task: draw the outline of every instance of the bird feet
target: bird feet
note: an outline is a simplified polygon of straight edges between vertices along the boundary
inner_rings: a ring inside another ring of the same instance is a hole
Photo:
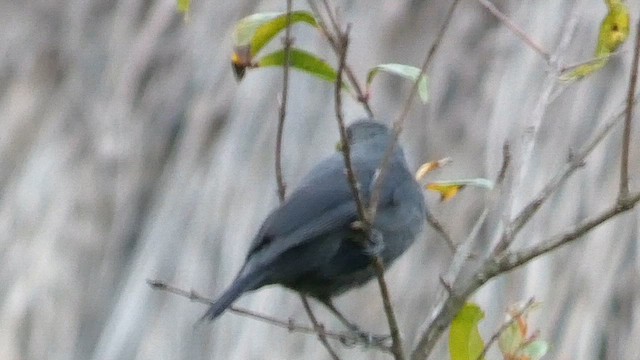
[[[365,249],[366,254],[372,257],[380,256],[384,248],[384,240],[383,236],[381,232],[377,230],[372,228],[370,231],[369,241],[367,243]]]

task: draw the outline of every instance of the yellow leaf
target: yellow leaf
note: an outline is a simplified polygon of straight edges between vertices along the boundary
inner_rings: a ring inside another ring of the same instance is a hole
[[[463,189],[466,185],[454,184],[449,184],[431,183],[427,185],[427,189],[436,192],[440,193],[441,201],[447,201],[451,199],[457,195],[459,191]]]
[[[601,23],[598,40],[595,52],[595,59],[576,68],[567,74],[561,76],[561,81],[568,81],[579,80],[600,70],[607,64],[610,55],[614,53],[626,40],[629,34],[630,18],[629,10],[625,4],[619,0],[604,0],[609,10],[606,16]]]
[[[596,54],[597,57],[610,54],[616,51],[619,46],[627,39],[629,34],[630,16],[628,8],[625,4],[620,2],[610,1],[609,8],[609,12],[601,24]]]

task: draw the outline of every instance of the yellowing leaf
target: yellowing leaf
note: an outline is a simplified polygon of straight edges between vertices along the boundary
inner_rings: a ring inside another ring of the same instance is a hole
[[[484,343],[478,329],[478,324],[484,317],[484,313],[479,306],[473,303],[466,303],[454,319],[451,326],[449,341],[449,347],[451,360],[477,360],[484,348]]]
[[[489,180],[482,178],[476,178],[474,179],[464,179],[444,181],[438,181],[429,183],[426,188],[429,190],[434,191],[440,193],[441,197],[441,201],[445,201],[449,200],[457,195],[464,187],[469,186],[479,187],[487,189],[493,189],[493,183]]]
[[[601,24],[596,54],[597,57],[610,54],[616,51],[621,44],[627,39],[629,34],[630,16],[629,11],[625,3],[610,1],[609,8],[609,12]]]
[[[625,42],[629,35],[630,17],[628,6],[619,0],[604,0],[609,10],[606,16],[601,23],[598,40],[595,52],[595,59],[574,69],[574,70],[560,77],[561,81],[569,81],[578,80],[596,72],[604,67],[607,63],[611,55]]]
[[[367,88],[366,92],[369,93],[371,83],[375,77],[380,71],[395,75],[400,76],[413,82],[419,81],[418,86],[418,93],[424,104],[428,101],[428,89],[427,78],[423,73],[421,76],[421,69],[408,65],[391,63],[389,64],[381,64],[376,66],[370,70],[367,76],[366,87]]]
[[[427,174],[432,171],[440,168],[452,162],[451,158],[447,157],[439,160],[426,163],[422,164],[416,172],[416,180],[419,181],[423,179]]]
[[[237,78],[241,79],[247,67],[252,67],[253,58],[279,33],[286,28],[288,17],[286,12],[269,12],[267,13],[257,13],[244,18],[237,22],[234,31],[234,51],[232,55],[232,63]],[[310,12],[304,11],[295,11],[290,14],[291,25],[300,22],[316,27],[318,26],[314,16]]]
[[[462,188],[464,188],[464,185],[444,185],[435,183],[431,183],[427,185],[427,189],[439,193],[442,201],[447,201],[455,197]]]

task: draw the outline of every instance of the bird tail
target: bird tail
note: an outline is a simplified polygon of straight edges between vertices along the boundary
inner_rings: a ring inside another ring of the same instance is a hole
[[[212,303],[207,311],[200,320],[200,322],[207,321],[213,321],[219,316],[236,300],[245,292],[257,288],[261,281],[261,276],[254,274],[246,274],[246,275],[238,277],[224,293],[216,300]]]

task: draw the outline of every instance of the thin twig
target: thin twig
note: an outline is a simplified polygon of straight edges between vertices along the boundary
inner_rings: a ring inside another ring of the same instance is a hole
[[[545,61],[549,64],[551,59],[551,56],[549,52],[535,40],[532,38],[524,31],[520,28],[507,16],[503,13],[493,4],[487,0],[478,0],[481,5],[483,6],[492,14],[502,22],[516,35],[522,40],[531,48],[540,55],[542,56]]]
[[[522,184],[526,183],[530,169],[539,132],[549,105],[553,100],[553,96],[558,96],[567,87],[561,87],[554,94],[554,88],[557,88],[558,80],[558,72],[552,71],[547,74],[532,112],[527,116],[523,116],[524,121],[522,125],[523,135],[516,160],[509,190],[510,195],[505,202],[505,217],[511,219],[514,209],[526,203],[527,192],[522,190]],[[577,24],[577,13],[581,7],[574,6],[570,17],[563,25],[562,35],[559,43],[555,50],[551,61],[555,64],[559,61],[559,57],[566,53],[566,49],[569,45]],[[513,240],[520,229],[527,221],[523,222],[514,228],[514,220],[507,223],[500,243],[508,246]]]
[[[382,188],[382,184],[386,175],[389,170],[391,159],[397,145],[399,136],[403,128],[404,122],[410,110],[412,104],[417,94],[420,80],[425,74],[427,69],[431,63],[438,48],[448,28],[454,12],[460,1],[454,0],[450,7],[443,23],[433,43],[429,49],[425,57],[418,76],[411,89],[409,96],[405,102],[399,117],[395,120],[393,125],[394,135],[384,154],[383,159],[379,167],[379,171],[372,191],[369,209],[369,216],[368,221],[372,224],[375,218],[380,195]]]
[[[291,319],[286,321],[270,316],[262,314],[246,309],[235,306],[231,306],[228,310],[233,313],[259,321],[294,332],[311,335],[317,335],[316,329],[314,328],[298,324]],[[203,296],[192,290],[188,291],[169,285],[161,281],[148,279],[147,282],[154,290],[159,290],[164,291],[187,298],[191,301],[209,305],[213,303],[212,299]],[[363,343],[360,337],[356,335],[348,333],[342,333],[323,330],[325,337],[339,341],[344,344],[352,344]]]
[[[585,221],[566,233],[553,237],[539,245],[513,254],[504,254],[500,257],[491,257],[476,274],[470,280],[463,283],[456,281],[452,286],[449,297],[441,304],[437,308],[432,320],[427,328],[420,334],[418,342],[411,355],[411,360],[423,360],[428,358],[437,341],[463,306],[467,298],[488,281],[495,277],[525,264],[529,261],[539,256],[547,253],[559,247],[582,237],[599,225],[614,217],[632,209],[640,200],[640,192],[629,197],[621,203],[616,204],[599,214]]]
[[[496,181],[496,186],[498,187],[502,185],[506,176],[506,174],[511,163],[511,157],[510,146],[508,142],[503,143],[503,159],[501,168],[497,176]]]
[[[470,295],[488,280],[528,261],[559,246],[557,241],[550,242],[543,248],[539,246],[533,249],[537,251],[522,252],[506,257],[503,252],[507,247],[503,242],[504,236],[494,249],[493,255],[476,275],[469,281],[462,283],[458,280],[451,282],[451,274],[445,275],[452,287],[447,297],[436,305],[433,315],[425,324],[418,336],[418,341],[413,350],[411,356],[411,360],[423,360],[428,357],[437,341]],[[620,110],[613,114],[602,128],[584,148],[554,176],[528,206],[520,212],[515,221],[520,217],[531,217],[547,198],[558,189],[563,182],[578,168],[583,164],[584,160],[603,139],[611,132],[612,128],[622,120],[625,110],[622,105]],[[606,218],[598,219],[604,221],[628,209],[621,208],[616,214],[604,213]],[[582,231],[577,235],[581,236],[596,226],[591,222],[591,226]],[[497,254],[503,254],[499,264]],[[632,207],[639,199],[632,198],[633,202]],[[576,239],[572,238],[563,243]],[[461,246],[457,246],[460,252]],[[456,268],[460,266],[450,266]],[[463,244],[467,243],[469,238]]]
[[[339,360],[339,358],[328,342],[326,332],[323,325],[320,324],[313,313],[309,304],[308,300],[305,295],[299,294],[305,310],[314,327],[315,330],[320,341],[330,354],[331,358],[335,360]]]
[[[621,201],[627,197],[629,193],[629,177],[628,173],[629,167],[629,154],[631,131],[631,126],[633,114],[634,100],[634,96],[636,87],[638,72],[638,64],[640,53],[640,18],[636,26],[637,31],[636,36],[636,42],[629,83],[625,121],[623,136],[621,161],[620,176],[620,186],[618,200]]]
[[[290,62],[290,53],[292,43],[291,32],[291,24],[292,0],[287,0],[287,12],[284,45],[284,54],[285,60],[283,68],[283,83],[282,98],[279,109],[279,118],[276,142],[276,150],[275,169],[278,192],[280,203],[284,202],[286,193],[286,184],[284,180],[282,168],[282,144],[288,94],[288,89]],[[340,360],[335,351],[328,342],[324,328],[317,320],[304,294],[299,295],[306,313],[313,326],[321,343],[330,355],[333,360]]]
[[[367,221],[367,211],[362,200],[362,196],[360,192],[360,187],[355,176],[351,159],[351,150],[344,121],[342,110],[342,99],[341,95],[342,85],[342,75],[346,61],[346,55],[348,47],[350,25],[348,25],[344,34],[340,34],[338,38],[340,42],[339,61],[335,92],[335,105],[336,117],[338,122],[342,146],[342,151],[349,184],[356,204],[361,227],[367,236],[368,241],[371,239],[371,223]],[[382,300],[392,339],[392,345],[391,350],[396,360],[404,360],[404,352],[397,322],[391,303],[388,288],[384,276],[384,266],[382,260],[379,256],[374,256],[372,263],[373,268],[380,288]]]
[[[328,3],[324,5],[327,9],[328,16],[336,31],[331,31],[327,26],[325,21],[323,19],[321,11],[318,8],[313,0],[306,0],[315,16],[322,35],[325,37],[338,57],[340,56],[340,47],[338,37],[339,37],[340,29],[329,7]],[[349,65],[345,62],[343,72],[346,74],[352,87],[355,92],[357,98],[356,100],[361,103],[369,118],[373,118],[373,111],[368,101],[368,97],[364,92],[353,71]],[[338,34],[334,36],[334,32]]]
[[[285,60],[283,68],[283,84],[282,97],[279,106],[279,117],[276,140],[275,169],[276,178],[280,202],[283,202],[285,198],[286,188],[286,184],[284,180],[282,168],[282,145],[284,126],[286,115],[286,111],[288,95],[288,89],[290,62],[290,51],[292,43],[291,34],[291,22],[292,0],[287,0],[287,12],[284,45],[284,56]]]
[[[516,268],[539,256],[547,253],[559,247],[567,244],[583,236],[595,227],[616,216],[633,208],[640,200],[640,192],[629,196],[613,205],[599,214],[591,218],[584,221],[573,229],[563,234],[554,236],[538,245],[512,253],[507,253],[495,260],[495,266],[488,267],[489,271],[480,276],[487,278]]]
[[[426,215],[426,219],[430,226],[444,239],[447,246],[451,251],[455,253],[456,249],[456,245],[450,235],[446,231],[443,226],[431,212],[427,210]]]
[[[351,147],[349,141],[343,114],[342,109],[342,98],[341,94],[342,86],[342,75],[344,71],[346,60],[346,54],[348,47],[350,25],[348,25],[344,35],[340,35],[338,41],[340,41],[339,60],[337,74],[335,93],[335,110],[338,123],[341,141],[342,152],[344,160],[348,182],[349,182],[357,208],[359,218],[363,221],[366,219],[366,213],[359,184],[355,176],[351,156]]]
[[[611,116],[602,128],[584,148],[575,155],[571,157],[570,161],[561,169],[556,174],[544,187],[516,216],[511,223],[507,225],[508,228],[504,233],[500,241],[493,250],[493,254],[496,255],[507,249],[515,236],[548,198],[578,169],[583,166],[586,158],[597,146],[624,117],[625,109],[623,108]]]
[[[532,296],[527,302],[520,310],[513,314],[510,314],[510,319],[502,324],[502,325],[494,334],[486,344],[483,350],[476,360],[482,360],[486,355],[489,349],[498,339],[503,332],[515,322],[520,317],[532,307],[536,303]]]

